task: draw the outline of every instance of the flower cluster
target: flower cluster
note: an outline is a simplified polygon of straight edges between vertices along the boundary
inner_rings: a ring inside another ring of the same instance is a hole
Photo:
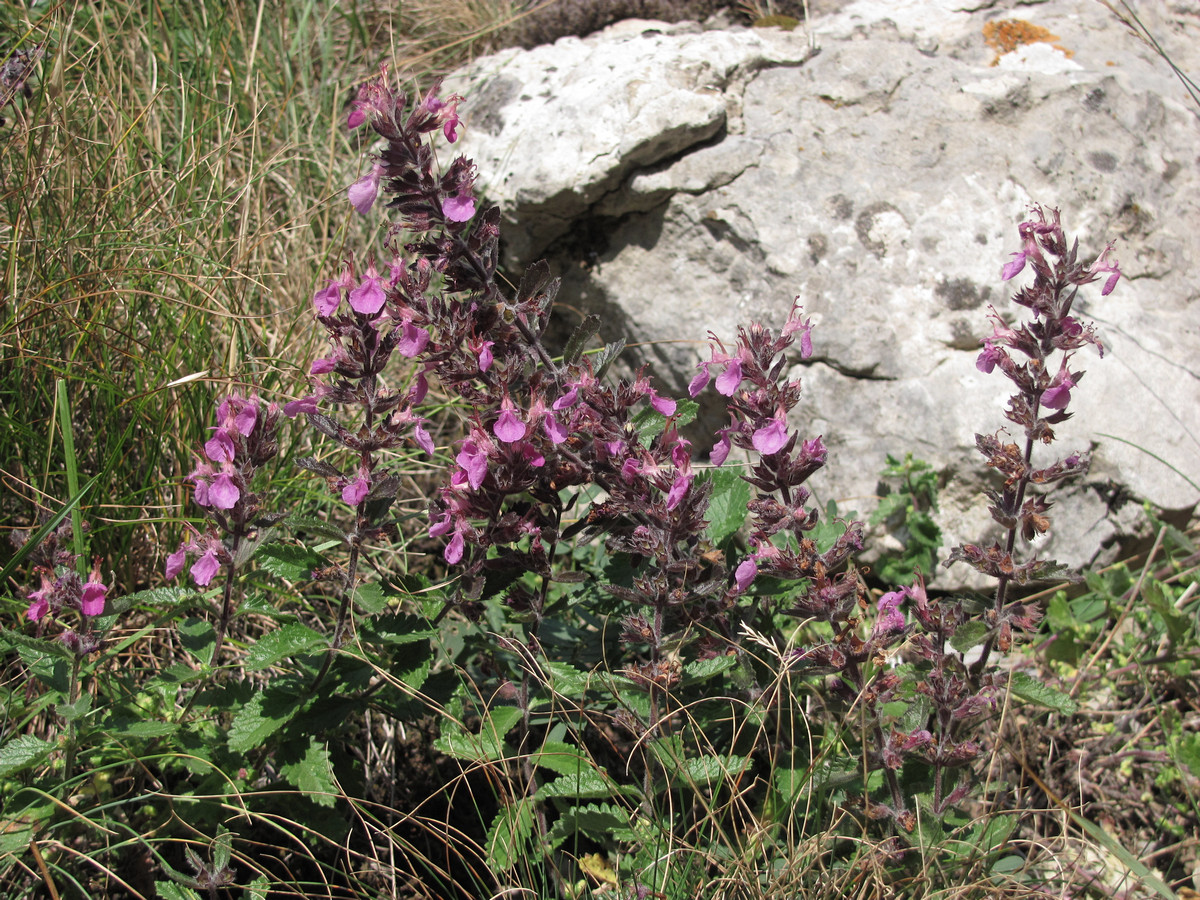
[[[78,558],[68,547],[71,536],[71,522],[64,522],[58,529],[52,532],[31,552],[30,557],[41,586],[26,596],[30,603],[27,610],[28,620],[38,623],[39,635],[50,620],[59,618],[65,609],[77,612],[81,618],[81,628],[69,627],[59,636],[59,640],[80,657],[101,647],[101,636],[95,631],[93,619],[104,612],[108,587],[103,583],[98,560],[93,562],[93,566],[86,582],[78,573],[76,566]],[[20,546],[30,535],[17,531],[13,536]]]
[[[193,528],[176,551],[167,557],[166,577],[171,580],[181,573],[190,555],[197,558],[189,573],[198,586],[207,586],[222,566],[232,566],[238,542],[246,537],[260,518],[261,498],[250,489],[256,472],[279,453],[276,437],[279,409],[275,404],[263,405],[255,395],[247,399],[232,393],[219,402],[216,410],[218,423],[203,447],[203,457],[186,479],[194,485],[194,502],[206,509],[214,524],[202,535]]]

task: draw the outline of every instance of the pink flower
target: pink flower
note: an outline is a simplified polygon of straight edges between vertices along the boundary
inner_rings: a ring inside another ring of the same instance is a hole
[[[435,447],[431,437],[419,420],[413,427],[413,437],[415,442],[430,456],[434,455]]]
[[[443,214],[448,221],[461,223],[469,221],[475,215],[475,202],[473,198],[462,193],[447,198],[442,205]]]
[[[207,490],[207,497],[214,508],[225,510],[233,508],[240,498],[240,491],[228,472],[219,473]]]
[[[715,386],[718,392],[725,396],[732,396],[742,381],[742,364],[740,359],[734,358],[727,365],[721,375],[717,377]]]
[[[1049,387],[1042,393],[1041,404],[1047,408],[1061,410],[1069,404],[1070,398],[1070,390],[1075,386],[1075,382],[1064,366]]]
[[[469,439],[463,442],[462,447],[456,457],[456,461],[462,469],[466,476],[466,482],[472,490],[478,490],[482,485],[486,477],[488,460],[486,451],[474,441]]]
[[[989,341],[985,341],[984,349],[980,354],[976,362],[976,368],[980,371],[986,374],[991,373],[997,364],[1003,361],[1006,357],[1006,352]]]
[[[461,531],[456,530],[453,536],[446,546],[443,554],[446,562],[453,565],[461,561],[464,554],[465,542]]]
[[[659,396],[656,392],[652,391],[649,394],[651,406],[662,415],[668,417],[672,416],[676,413],[677,404],[675,400]]]
[[[719,433],[721,436],[710,452],[710,459],[712,464],[719,467],[723,465],[731,451],[731,439],[727,429]]]
[[[341,286],[338,280],[330,279],[327,287],[316,292],[313,297],[313,303],[318,317],[329,317],[335,313],[341,301]]]
[[[1111,273],[1101,291],[1102,296],[1107,296],[1115,289],[1121,274],[1118,261],[1114,258],[1110,261],[1107,256],[1114,250],[1114,245],[1110,243],[1091,266],[1089,272],[1095,274],[1106,272]]]
[[[283,408],[283,414],[289,418],[293,418],[300,414],[313,413],[317,413],[317,395],[311,395],[286,403]]]
[[[898,608],[904,597],[904,593],[900,590],[883,595],[878,602],[877,607],[879,614],[873,630],[876,635],[884,635],[904,630],[905,624],[905,618]]]
[[[376,162],[372,167],[371,171],[365,175],[348,188],[347,194],[352,205],[362,216],[368,214],[378,195],[380,181],[385,169],[380,163]]]
[[[369,478],[360,473],[358,477],[345,486],[342,491],[341,496],[344,502],[350,506],[357,507],[366,497],[369,492],[370,485]]]
[[[100,615],[104,609],[106,592],[108,588],[100,582],[94,580],[84,584],[80,600],[80,608],[83,615],[88,617]]]
[[[555,418],[551,413],[547,412],[543,418],[543,426],[546,433],[553,444],[560,444],[566,441],[568,434],[566,427]]]
[[[416,357],[425,347],[428,343],[430,336],[428,332],[413,325],[410,321],[406,321],[402,328],[402,335],[397,344],[397,350],[403,357],[410,358]]]
[[[672,510],[680,503],[686,494],[692,480],[692,475],[681,473],[675,479],[669,491],[667,498],[667,509]]]
[[[513,443],[520,440],[525,436],[527,429],[525,424],[514,414],[512,402],[506,397],[502,402],[502,411],[493,429],[496,436],[504,443]]]
[[[191,574],[193,579],[198,586],[207,586],[219,570],[220,566],[215,551],[210,548],[191,568]]]
[[[235,446],[231,438],[224,428],[217,428],[213,436],[204,445],[205,454],[211,462],[232,462],[235,454]]]
[[[363,315],[376,315],[385,304],[386,296],[382,280],[379,275],[372,260],[365,275],[359,285],[350,292],[350,306],[357,312]]]
[[[788,436],[785,424],[778,418],[772,418],[768,423],[754,432],[751,439],[752,446],[761,454],[768,455],[778,452],[785,446],[788,440]]]
[[[745,559],[740,563],[735,571],[735,584],[738,592],[744,592],[752,583],[758,572],[757,563],[753,555]]]
[[[181,545],[178,550],[167,557],[165,571],[165,576],[168,580],[172,580],[178,576],[185,566],[187,558],[187,550],[185,546]]]
[[[48,596],[51,586],[44,584],[43,588],[33,592],[28,595],[28,599],[32,601],[27,610],[27,616],[30,621],[39,621],[49,610],[49,603]]]

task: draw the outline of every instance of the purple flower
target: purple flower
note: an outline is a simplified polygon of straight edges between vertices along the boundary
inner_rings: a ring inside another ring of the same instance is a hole
[[[28,599],[32,601],[27,610],[27,616],[30,621],[39,621],[49,610],[49,603],[48,596],[52,586],[43,581],[43,588],[33,592],[28,595]]]
[[[313,297],[313,303],[318,317],[329,317],[335,313],[341,301],[341,285],[338,280],[330,279],[327,287],[316,292]]]
[[[651,406],[663,416],[669,417],[674,415],[677,407],[677,403],[674,399],[662,397],[652,390],[649,394]]]
[[[372,170],[349,187],[347,193],[352,206],[362,215],[367,215],[375,201],[378,194],[380,181],[385,170],[381,164],[377,162],[372,165]]]
[[[738,593],[746,591],[758,573],[757,563],[754,556],[749,556],[740,563],[735,571],[735,583]]]
[[[369,478],[360,472],[359,476],[348,484],[342,489],[341,496],[344,502],[350,506],[357,507],[366,497],[369,492],[370,485]]]
[[[496,436],[504,443],[513,443],[522,439],[525,435],[527,430],[526,425],[514,414],[512,402],[506,397],[502,402],[502,410],[493,430]]]
[[[718,467],[723,465],[731,451],[731,441],[729,430],[726,429],[719,432],[720,438],[710,452],[710,460],[712,464]]]
[[[456,457],[456,461],[462,469],[466,476],[466,483],[474,490],[479,490],[483,483],[487,473],[488,459],[486,451],[472,439],[464,441],[460,450]]]
[[[725,396],[732,396],[742,381],[742,361],[738,358],[733,358],[727,365],[721,375],[717,377],[715,385],[717,392]]]
[[[219,570],[220,565],[214,550],[209,548],[192,567],[190,571],[193,579],[196,584],[203,587],[208,585]]]
[[[1070,400],[1070,391],[1076,384],[1065,366],[1041,395],[1041,404],[1047,408],[1060,410],[1065,409]]]
[[[785,423],[778,418],[772,418],[768,423],[755,431],[751,439],[752,446],[761,454],[768,455],[775,453],[782,449],[789,440]]]
[[[413,432],[413,437],[416,443],[430,456],[434,455],[435,447],[431,437],[420,421],[414,423]]]
[[[350,306],[357,312],[363,315],[376,315],[385,303],[386,295],[382,280],[379,275],[372,260],[365,275],[359,285],[350,292]]]
[[[446,562],[453,565],[461,561],[464,554],[465,542],[461,531],[456,530],[453,536],[446,546],[443,555]]]
[[[80,610],[84,616],[96,616],[101,614],[104,608],[106,593],[109,588],[95,579],[84,584],[80,600]]]
[[[224,428],[216,428],[213,436],[204,445],[205,454],[210,461],[220,463],[233,461],[235,453],[235,444]]]
[[[413,325],[411,321],[406,321],[402,328],[402,336],[397,344],[397,351],[406,358],[412,358],[420,354],[428,343],[430,336],[428,332]]]
[[[332,357],[328,358],[320,358],[314,361],[310,368],[310,374],[316,375],[321,374],[326,374],[333,371],[336,367],[336,359]]]
[[[905,626],[905,618],[899,607],[905,595],[902,591],[895,591],[883,595],[878,602],[877,607],[879,614],[874,627],[874,633],[881,635],[888,634],[903,630]]]
[[[981,372],[987,374],[991,373],[997,364],[1001,363],[1006,357],[1006,352],[1001,348],[995,345],[990,340],[984,342],[984,349],[980,354],[976,362],[976,368]]]
[[[311,395],[286,403],[283,407],[283,414],[289,418],[293,418],[300,414],[313,413],[317,413],[317,401],[318,397],[315,395]]]
[[[1111,272],[1101,291],[1102,296],[1107,296],[1115,289],[1121,274],[1117,259],[1108,260],[1108,256],[1114,250],[1114,245],[1110,243],[1091,266],[1088,271],[1093,274],[1098,274],[1102,272]]]
[[[689,384],[689,395],[694,398],[702,392],[711,379],[711,375],[705,362],[698,365],[701,370],[692,380]]]
[[[667,509],[672,510],[680,503],[686,494],[692,480],[692,476],[687,473],[680,473],[673,482],[667,497]]]
[[[187,550],[186,546],[181,544],[177,551],[171,554],[167,557],[165,571],[165,576],[168,580],[172,580],[178,576],[185,566],[187,558]]]
[[[560,444],[566,441],[568,434],[566,427],[561,423],[549,412],[544,415],[543,422],[544,430],[553,444]]]
[[[475,202],[473,198],[463,193],[459,193],[443,200],[442,209],[444,215],[447,220],[460,223],[469,221],[475,215]]]
[[[207,498],[212,506],[217,509],[227,510],[233,508],[241,497],[240,491],[228,472],[219,473],[207,490]],[[199,485],[197,485],[197,496],[199,493]]]
[[[559,411],[572,406],[577,402],[578,396],[578,385],[572,384],[566,392],[552,403],[552,409]]]

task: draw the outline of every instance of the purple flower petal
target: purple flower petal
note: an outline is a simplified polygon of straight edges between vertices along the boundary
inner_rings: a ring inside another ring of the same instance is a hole
[[[365,477],[361,475],[344,487],[341,493],[342,501],[350,506],[357,507],[365,498],[369,491],[369,480]]]
[[[219,570],[220,566],[214,551],[210,549],[193,565],[190,571],[194,582],[199,586],[207,586]]]
[[[329,317],[335,313],[341,301],[341,289],[338,282],[331,280],[326,288],[317,291],[313,297],[313,303],[318,317]]]
[[[402,331],[402,336],[397,344],[397,351],[406,358],[412,358],[420,354],[428,343],[430,336],[428,332],[415,326],[410,322],[405,322]]]
[[[703,391],[708,384],[711,377],[705,364],[701,364],[702,371],[693,378],[689,385],[689,395],[694,398]]]
[[[674,399],[662,397],[657,394],[652,392],[650,395],[650,402],[652,407],[663,416],[669,417],[675,415],[677,404]]]
[[[744,592],[751,585],[758,572],[756,560],[752,556],[746,558],[740,563],[735,571],[735,582],[738,592]]]
[[[713,464],[718,467],[722,466],[726,460],[731,450],[731,440],[728,432],[722,432],[719,441],[715,444],[710,452],[710,459]]]
[[[208,491],[208,498],[214,508],[225,510],[233,508],[240,498],[240,491],[229,473],[221,472],[214,480]]]
[[[789,439],[784,422],[777,418],[773,418],[767,424],[755,431],[750,442],[758,452],[764,455],[774,454],[783,448]]]
[[[375,315],[384,305],[386,298],[386,294],[382,286],[382,282],[372,265],[367,274],[356,288],[351,291],[349,296],[351,308],[363,315]]]
[[[459,194],[447,198],[442,205],[442,210],[447,220],[454,222],[467,222],[475,215],[475,200],[470,197]]]
[[[557,445],[566,441],[568,434],[566,427],[561,423],[550,413],[546,413],[543,419],[543,425],[547,435],[553,444]]]
[[[667,497],[667,509],[672,510],[680,503],[686,494],[693,477],[689,474],[679,474],[673,482]]]
[[[210,461],[218,463],[232,462],[235,454],[235,444],[225,429],[217,428],[213,436],[204,444],[205,455]]]
[[[494,433],[502,442],[511,443],[521,440],[526,433],[526,425],[513,413],[512,409],[503,409],[493,429]]]
[[[462,533],[456,530],[453,536],[446,546],[443,554],[447,563],[452,564],[456,564],[461,561],[464,554],[465,542]]]
[[[104,608],[107,588],[104,584],[97,582],[89,582],[84,585],[80,599],[80,608],[83,615],[88,617],[100,615]]]
[[[168,580],[172,580],[178,576],[185,566],[187,557],[187,552],[185,546],[181,545],[178,550],[167,557],[165,571],[165,576]]]
[[[742,370],[741,361],[735,358],[729,362],[722,373],[717,377],[715,386],[718,392],[725,396],[732,396],[742,381]]]

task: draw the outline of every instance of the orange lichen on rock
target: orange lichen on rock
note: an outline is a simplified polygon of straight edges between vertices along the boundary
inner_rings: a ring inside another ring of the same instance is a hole
[[[982,30],[985,43],[997,53],[990,65],[997,65],[1001,56],[1014,50],[1019,46],[1042,42],[1050,44],[1069,58],[1073,56],[1073,52],[1053,42],[1060,40],[1059,36],[1052,33],[1045,28],[1017,18],[986,22]]]

